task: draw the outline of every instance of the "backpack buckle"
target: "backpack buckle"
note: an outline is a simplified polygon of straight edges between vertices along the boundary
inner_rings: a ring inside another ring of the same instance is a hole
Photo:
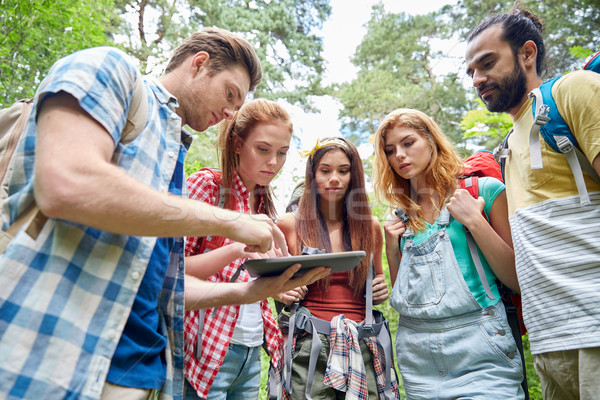
[[[534,123],[535,125],[544,126],[550,119],[550,118],[546,116],[549,110],[549,107],[545,105],[542,105],[542,108],[545,108],[544,114],[537,114]]]
[[[505,148],[503,143],[501,143],[494,149],[493,154],[494,158],[496,162],[500,163],[502,159],[506,158],[510,155],[511,151],[509,148]]]
[[[541,92],[538,87],[532,91],[528,94],[528,98],[535,98],[536,104],[540,103],[539,104],[536,108],[537,108],[535,113],[536,117],[536,124],[537,122],[537,117],[540,116],[546,117],[550,111],[550,107],[542,102],[542,97]],[[549,121],[549,117],[541,124],[537,124],[543,126],[548,119]],[[537,91],[537,96],[536,94]]]
[[[565,136],[555,136],[556,142],[556,144],[561,153],[567,153],[573,150],[574,148],[573,144],[569,138]]]

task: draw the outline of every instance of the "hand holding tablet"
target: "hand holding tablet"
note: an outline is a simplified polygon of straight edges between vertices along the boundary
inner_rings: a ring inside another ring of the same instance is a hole
[[[295,256],[248,260],[244,262],[245,267],[251,276],[256,277],[262,277],[275,276],[280,274],[286,269],[292,265],[298,263],[302,265],[298,272],[294,276],[301,275],[308,270],[315,267],[323,266],[331,269],[331,273],[352,270],[367,254],[363,251],[348,251],[333,253]]]

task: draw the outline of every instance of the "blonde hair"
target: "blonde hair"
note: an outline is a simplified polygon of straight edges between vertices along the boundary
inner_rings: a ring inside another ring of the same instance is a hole
[[[416,201],[416,193],[411,194],[411,190],[418,190],[418,188],[412,188],[410,182],[396,174],[390,166],[385,149],[386,134],[391,130],[398,127],[404,127],[413,129],[428,143],[431,154],[431,160],[425,171],[425,181],[431,191],[434,205],[439,211],[458,185],[458,177],[464,172],[464,165],[452,145],[432,118],[420,111],[413,109],[402,108],[389,113],[384,119],[376,131],[374,144],[375,150],[374,173],[374,188],[377,196],[380,200],[388,203],[391,208],[401,207],[409,217],[408,226],[416,232],[424,230],[423,213],[421,208]]]
[[[289,115],[283,107],[273,101],[262,99],[255,99],[244,104],[234,115],[233,119],[225,121],[220,125],[217,140],[217,148],[220,158],[220,165],[222,170],[223,182],[223,186],[228,188],[227,193],[225,207],[227,208],[233,204],[233,182],[234,172],[239,168],[239,158],[235,151],[235,144],[237,139],[245,142],[251,130],[259,123],[280,122],[292,134],[293,126]],[[258,193],[253,194],[265,195],[264,209],[256,210],[265,213],[271,217],[275,217],[276,213],[276,209],[273,200],[272,190],[270,185],[265,187],[257,186]]]

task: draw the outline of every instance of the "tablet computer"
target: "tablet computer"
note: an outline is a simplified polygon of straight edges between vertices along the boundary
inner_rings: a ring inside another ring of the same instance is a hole
[[[309,269],[316,267],[322,266],[331,268],[331,273],[352,270],[366,255],[365,251],[348,251],[342,252],[310,255],[306,255],[248,260],[244,262],[245,267],[251,276],[256,277],[263,277],[279,275],[289,267],[300,262],[302,266],[295,276],[301,275]]]

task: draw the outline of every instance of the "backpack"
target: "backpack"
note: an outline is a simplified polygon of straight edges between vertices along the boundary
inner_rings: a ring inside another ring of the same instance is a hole
[[[0,110],[0,205],[8,195],[8,186],[14,161],[14,153],[21,137],[27,125],[33,106],[33,99],[19,100],[7,108]],[[122,132],[121,143],[128,143],[134,140],[142,131],[148,121],[148,99],[142,76],[138,71],[128,112],[126,124]],[[0,254],[2,254],[12,239],[23,225],[28,225],[35,220],[41,221],[40,230],[45,219],[35,204],[27,209],[6,231],[0,229]]]
[[[0,201],[8,196],[8,178],[10,175],[9,171],[12,169],[11,160],[32,109],[32,99],[18,100],[11,106],[0,111],[0,152],[2,155],[0,159],[0,181],[1,185],[0,192]]]
[[[295,186],[290,197],[290,199],[286,207],[285,211],[286,213],[290,213],[295,211],[298,209],[298,205],[301,197],[304,191],[305,182],[306,181],[302,180]]]
[[[600,183],[600,177],[582,151],[577,141],[568,125],[560,114],[552,94],[552,87],[561,76],[546,81],[529,93],[529,97],[533,98],[532,107],[534,122],[530,130],[529,145],[531,164],[532,169],[543,169],[541,150],[539,139],[540,135],[553,150],[565,155],[573,174],[580,198],[581,206],[591,204],[582,172],[584,169],[596,182]],[[512,129],[496,151],[497,157],[501,164],[501,169],[503,174],[505,161],[510,153],[508,146],[508,138],[512,132]],[[600,73],[600,52],[598,52],[584,65],[583,69]]]
[[[487,150],[483,150],[475,153],[465,160],[465,169],[463,175],[459,181],[461,188],[466,190],[475,198],[479,198],[479,177],[489,176],[497,179],[503,182],[503,176],[500,165],[496,160],[493,153]],[[509,324],[514,338],[521,355],[524,378],[522,382],[522,386],[527,400],[529,398],[522,338],[527,332],[523,319],[521,295],[515,292],[503,284],[500,280],[496,281],[501,298],[506,310],[507,318]],[[491,290],[488,285],[486,276],[477,250],[477,246],[473,237],[465,226],[464,228],[470,253],[477,270],[480,279],[483,285],[487,295],[491,298]],[[484,218],[489,221],[489,220],[483,211]]]

